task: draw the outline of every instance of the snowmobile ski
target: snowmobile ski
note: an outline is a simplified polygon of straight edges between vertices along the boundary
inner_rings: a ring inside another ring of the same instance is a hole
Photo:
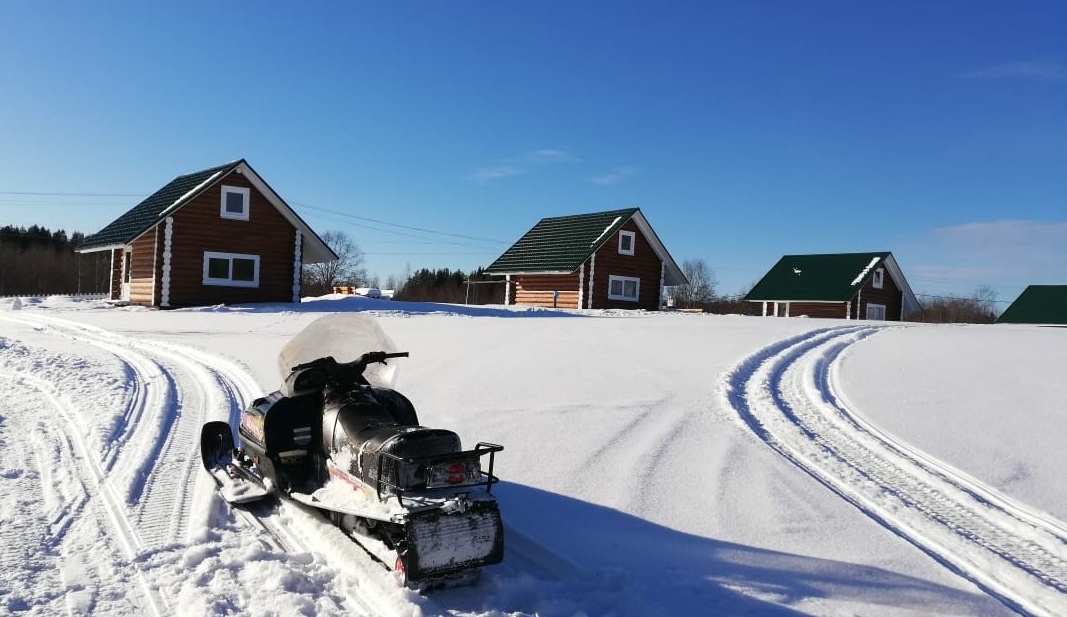
[[[272,491],[262,479],[258,477],[252,468],[251,461],[236,461],[231,429],[228,423],[220,421],[206,423],[202,428],[201,441],[201,451],[204,467],[216,482],[218,493],[230,504],[242,504],[260,500],[271,495]]]

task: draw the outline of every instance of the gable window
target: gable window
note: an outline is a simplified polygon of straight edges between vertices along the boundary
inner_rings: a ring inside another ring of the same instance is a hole
[[[631,231],[620,230],[619,235],[619,248],[618,250],[619,254],[628,255],[634,255],[635,233]]]
[[[874,271],[872,279],[872,284],[873,288],[878,289],[882,289],[884,284],[884,268],[879,268]]]
[[[640,279],[636,278],[610,275],[609,277],[608,298],[614,300],[630,301],[637,302],[639,297]]]
[[[239,287],[258,287],[260,259],[258,255],[249,255],[214,252],[205,252],[203,264],[203,285],[209,285]]]
[[[886,318],[886,306],[882,304],[868,303],[866,311],[866,320],[875,320],[884,321]]]
[[[222,218],[238,220],[249,220],[249,207],[250,189],[241,187],[221,186],[221,206],[220,215]]]

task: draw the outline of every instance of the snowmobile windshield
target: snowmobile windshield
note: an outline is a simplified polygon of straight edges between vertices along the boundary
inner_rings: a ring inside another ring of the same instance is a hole
[[[278,366],[280,377],[283,382],[294,366],[331,355],[340,364],[357,360],[364,352],[381,351],[389,353],[398,352],[396,346],[371,315],[360,313],[338,313],[323,316],[311,323],[289,341],[278,354]],[[393,388],[397,377],[397,363],[391,360],[389,364],[371,363],[362,374],[372,386]]]

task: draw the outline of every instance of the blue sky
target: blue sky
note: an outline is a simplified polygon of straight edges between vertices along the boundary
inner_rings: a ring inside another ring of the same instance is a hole
[[[424,267],[468,270],[487,265],[541,218],[639,206],[676,260],[703,259],[716,274],[722,294],[748,290],[783,254],[892,250],[917,294],[970,294],[980,285],[991,286],[1005,303],[1027,284],[1067,284],[1067,5],[1060,0],[935,2],[759,1],[747,2],[320,2],[44,3],[13,1],[0,6],[0,223],[92,233],[176,176],[243,157],[318,231],[346,230],[364,250],[367,270],[382,277]]]

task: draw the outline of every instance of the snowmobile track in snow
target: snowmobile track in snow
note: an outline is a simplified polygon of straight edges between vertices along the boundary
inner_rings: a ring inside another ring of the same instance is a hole
[[[153,614],[162,616],[171,608],[166,598],[148,582],[137,561],[144,555],[165,547],[189,542],[197,484],[214,485],[202,472],[199,438],[200,428],[207,420],[224,419],[236,427],[242,409],[262,392],[259,384],[242,366],[221,357],[176,343],[140,339],[77,322],[49,316],[19,314],[0,318],[95,347],[113,355],[123,368],[125,405],[101,452],[94,455],[84,438],[84,427],[78,426],[76,404],[58,399],[47,382],[31,384],[53,399],[59,416],[69,425],[58,429],[69,440],[79,444],[77,457],[88,466],[85,484],[101,488],[112,531],[135,570]],[[312,542],[293,533],[284,519],[292,516],[316,519],[318,514],[279,504],[253,504],[229,510],[240,520],[257,532],[268,547],[284,553],[315,552]],[[355,592],[343,600],[363,614],[375,614],[372,604]],[[284,516],[278,516],[278,506],[283,506]]]
[[[47,383],[37,383],[30,376],[23,379],[53,400],[58,417],[65,418],[69,427],[65,432],[79,447],[79,458],[91,471],[90,484],[101,488],[114,531],[132,561],[146,551],[186,541],[192,514],[194,488],[200,468],[199,429],[212,410],[232,422],[247,399],[259,388],[251,377],[227,361],[184,347],[156,341],[143,341],[75,322],[51,317],[23,315],[6,319],[90,345],[114,355],[125,369],[126,406],[109,436],[103,456],[93,456],[83,439],[84,429],[78,425],[76,410],[67,410],[73,403],[57,400]],[[159,598],[151,598],[158,610]]]
[[[885,329],[883,325],[818,329],[778,342],[747,358],[727,374],[724,391],[729,403],[749,428],[768,445],[869,516],[1015,610],[1036,615],[1067,615],[1067,529],[1062,522],[1030,509],[881,431],[853,409],[835,382],[838,361],[850,346]]]
[[[16,374],[7,377],[37,391],[54,413],[42,415],[52,419],[50,423],[67,425],[55,427],[63,459],[76,461],[81,497],[64,505],[60,516],[53,520],[50,537],[47,541],[55,551],[63,551],[64,542],[71,528],[85,522],[85,513],[92,508],[98,510],[108,522],[112,533],[119,542],[121,550],[129,562],[146,601],[147,607],[153,615],[164,615],[167,603],[149,583],[137,560],[144,545],[126,511],[125,504],[109,481],[101,463],[95,459],[82,434],[82,428],[77,424],[78,409],[59,399],[50,384],[29,374]],[[83,585],[80,581],[74,582],[67,581],[65,585],[77,595]],[[86,569],[78,567],[75,578],[80,579],[85,576]],[[47,470],[52,461],[43,461],[40,467]],[[69,576],[64,572],[64,580]],[[77,606],[75,601],[70,607]]]

